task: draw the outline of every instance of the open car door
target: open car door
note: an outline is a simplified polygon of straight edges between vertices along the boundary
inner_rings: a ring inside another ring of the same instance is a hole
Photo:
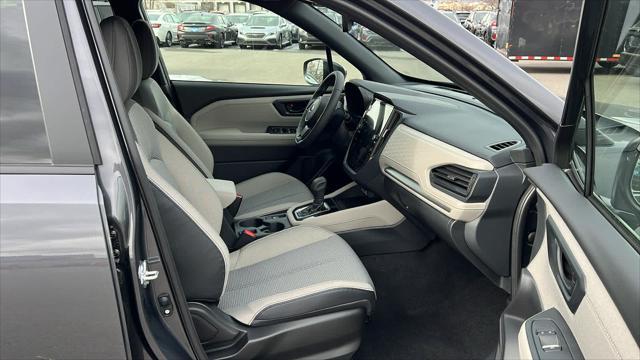
[[[530,256],[523,261],[526,265],[518,280],[518,290],[507,312],[523,314],[518,326],[504,332],[502,358],[555,359],[639,359],[640,302],[640,167],[638,160],[640,153],[640,32],[638,28],[640,0],[590,0],[584,2],[575,56],[562,124],[556,136],[553,163],[527,169],[526,173],[534,188],[531,194],[537,198],[538,225]],[[609,48],[620,63],[611,70],[596,65],[596,55],[604,48]],[[510,325],[503,317],[503,327]]]

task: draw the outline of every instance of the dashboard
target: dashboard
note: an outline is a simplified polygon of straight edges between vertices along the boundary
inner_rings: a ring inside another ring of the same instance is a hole
[[[343,162],[344,171],[357,183],[388,201],[413,222],[424,228],[429,228],[459,251],[491,279],[499,283],[509,276],[511,226],[518,199],[527,187],[522,168],[531,165],[530,155],[522,138],[507,122],[468,94],[449,88],[433,85],[395,86],[363,80],[352,80],[345,85],[345,101],[351,124],[351,137]]]

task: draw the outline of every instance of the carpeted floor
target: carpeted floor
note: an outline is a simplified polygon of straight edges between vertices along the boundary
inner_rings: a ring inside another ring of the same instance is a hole
[[[362,343],[355,358],[360,360],[371,359],[486,359],[492,355],[497,345],[499,336],[499,316],[506,306],[507,294],[495,286],[464,258],[445,244],[437,240],[423,251],[398,254],[366,256],[362,259],[374,282],[377,292],[377,304],[370,322],[366,324]]]

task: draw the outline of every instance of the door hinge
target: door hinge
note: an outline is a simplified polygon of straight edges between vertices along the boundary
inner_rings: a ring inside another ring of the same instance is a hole
[[[157,279],[159,275],[159,271],[152,271],[148,270],[148,267],[147,260],[143,260],[140,264],[138,268],[138,275],[140,283],[143,287],[146,287],[149,283],[149,282]]]
[[[120,261],[120,253],[121,255],[119,236],[118,237],[118,232],[115,226],[111,224],[110,223],[108,227],[109,231],[109,236],[111,244],[112,250],[112,255],[116,266],[118,266]]]

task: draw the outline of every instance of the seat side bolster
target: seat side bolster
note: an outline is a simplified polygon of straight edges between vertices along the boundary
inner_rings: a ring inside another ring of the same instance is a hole
[[[196,301],[217,302],[225,291],[228,275],[228,261],[223,249],[216,245],[216,241],[211,236],[201,225],[197,224],[192,212],[182,207],[163,190],[152,181],[154,191],[165,231],[169,241],[182,286],[188,301]]]
[[[321,315],[322,314],[357,308],[363,308],[368,316],[373,312],[375,301],[375,292],[371,290],[365,290],[361,289],[340,287],[339,288],[327,290],[268,306],[256,315],[251,325],[256,326],[267,325],[275,322],[288,321],[299,318]]]
[[[365,307],[369,314],[375,300],[375,292],[372,284],[361,282],[335,280],[317,284],[264,298],[259,299],[236,311],[231,311],[232,316],[237,320],[248,325],[253,325],[256,320],[263,322],[284,321],[290,318],[303,317],[326,311],[333,310],[337,307],[342,308]]]

